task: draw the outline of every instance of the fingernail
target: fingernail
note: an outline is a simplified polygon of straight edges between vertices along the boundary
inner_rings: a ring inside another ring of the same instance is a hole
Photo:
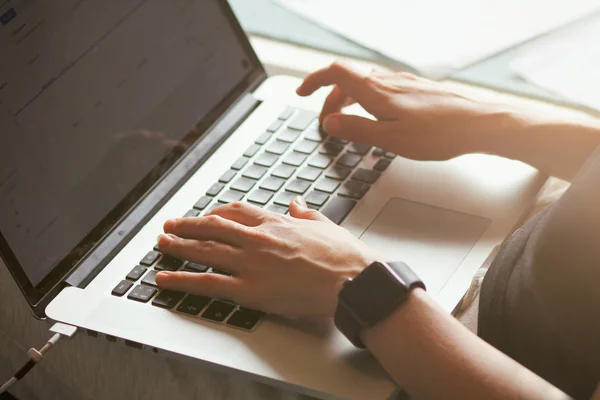
[[[326,133],[331,134],[337,132],[341,129],[341,123],[339,119],[335,116],[327,116],[324,121],[323,124],[323,129],[324,129]]]
[[[157,243],[159,247],[162,247],[170,245],[170,244],[173,240],[172,237],[169,236],[164,234],[160,234],[157,239]]]
[[[157,274],[155,279],[158,281],[169,278],[170,274],[169,272],[162,271]]]
[[[307,204],[305,200],[302,196],[297,196],[294,200],[297,204],[301,205],[301,206],[306,208],[307,206]]]
[[[174,219],[170,219],[166,221],[163,226],[165,230],[167,230],[168,231],[173,229],[176,223],[176,220]]]

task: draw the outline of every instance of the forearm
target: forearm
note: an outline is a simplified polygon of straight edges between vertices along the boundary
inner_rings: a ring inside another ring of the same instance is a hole
[[[547,114],[529,113],[511,109],[500,112],[489,114],[489,129],[485,132],[478,132],[479,136],[475,141],[481,152],[498,155],[524,162],[549,175],[570,181],[585,161],[600,144],[600,121],[592,119],[566,121]]]
[[[417,289],[411,293],[409,300],[384,321],[363,334],[363,340],[371,352],[396,382],[415,399],[459,398],[464,399],[568,399],[566,395],[542,379],[474,335],[437,305],[433,299],[424,291]]]

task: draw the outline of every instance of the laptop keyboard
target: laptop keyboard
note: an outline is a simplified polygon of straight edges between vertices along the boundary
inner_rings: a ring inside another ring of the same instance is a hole
[[[182,210],[182,215],[188,217],[198,216],[224,204],[239,201],[247,201],[274,213],[287,214],[289,205],[295,197],[302,195],[310,208],[319,210],[336,224],[340,224],[369,190],[391,163],[396,155],[367,145],[327,136],[319,128],[315,113],[287,107],[281,114],[232,165],[193,205],[189,210]],[[228,272],[163,255],[155,245],[112,291],[112,295],[143,303],[247,331],[254,331],[264,313],[238,306],[228,301],[166,290],[160,290],[155,283],[156,274],[161,270],[174,271],[182,270],[193,273],[207,273],[232,275]],[[365,158],[369,159],[370,168],[358,167]]]

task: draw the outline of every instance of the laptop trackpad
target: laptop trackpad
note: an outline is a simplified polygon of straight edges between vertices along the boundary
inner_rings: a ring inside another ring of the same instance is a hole
[[[363,234],[361,240],[390,260],[404,261],[414,270],[425,283],[430,293],[437,294],[448,280],[490,224],[490,220],[475,216],[397,198],[392,198]]]

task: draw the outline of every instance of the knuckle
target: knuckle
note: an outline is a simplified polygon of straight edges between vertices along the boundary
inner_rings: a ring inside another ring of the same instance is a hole
[[[242,202],[237,201],[229,204],[229,208],[234,211],[240,211],[246,208],[246,204]]]
[[[338,59],[331,64],[330,68],[332,71],[339,72],[346,72],[349,70],[349,66],[347,61],[340,59]]]
[[[198,220],[198,225],[202,225],[215,226],[221,223],[222,217],[213,214],[213,215],[206,216],[203,222],[199,221]]]

